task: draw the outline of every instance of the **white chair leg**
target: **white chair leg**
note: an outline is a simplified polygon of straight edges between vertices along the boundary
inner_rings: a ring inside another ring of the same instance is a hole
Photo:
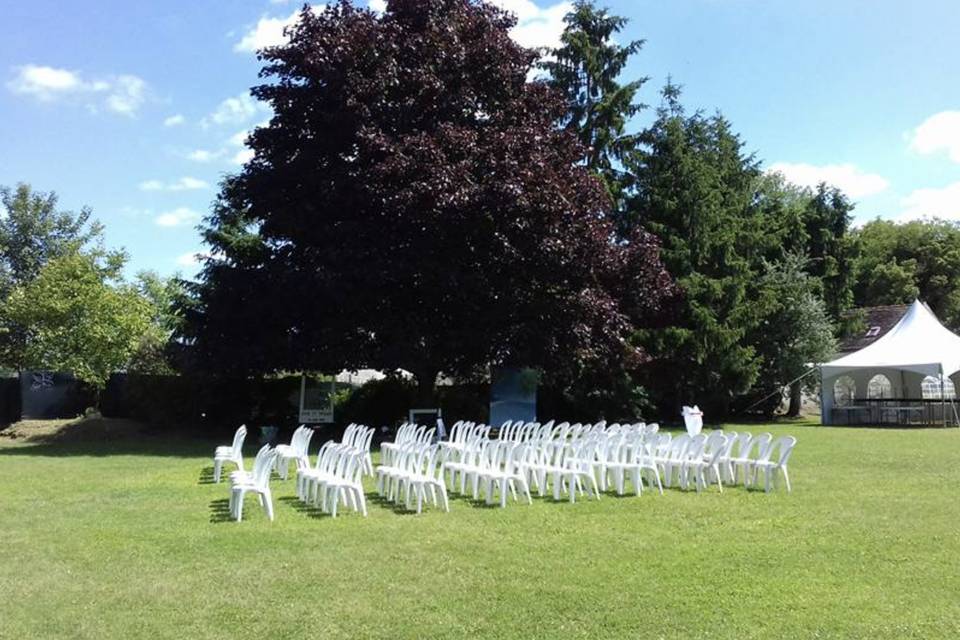
[[[245,491],[243,489],[239,489],[235,505],[235,518],[238,522],[242,520],[243,504],[245,495]]]
[[[261,495],[261,501],[263,505],[269,520],[272,522],[274,519],[274,513],[272,497],[268,490],[268,492]]]
[[[356,488],[357,496],[360,507],[361,512],[364,517],[367,517],[367,511],[365,499],[361,488]]]
[[[442,502],[442,506],[445,512],[450,512],[448,496],[447,494],[446,487],[441,484],[438,488],[439,488],[439,492]]]
[[[332,517],[336,518],[337,514],[337,510],[339,502],[339,493],[340,489],[336,487],[333,491],[330,496],[330,512]]]
[[[214,465],[213,478],[215,483],[219,483],[221,481],[222,465],[222,461],[214,459]]]

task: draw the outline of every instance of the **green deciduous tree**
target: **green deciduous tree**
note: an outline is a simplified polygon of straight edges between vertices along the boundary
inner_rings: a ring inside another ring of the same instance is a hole
[[[781,261],[766,263],[764,272],[756,284],[753,302],[762,310],[762,317],[748,338],[762,361],[761,375],[750,394],[761,402],[766,398],[768,402],[760,407],[767,413],[772,413],[780,404],[782,397],[779,391],[810,370],[810,363],[823,362],[836,351],[834,327],[824,302],[819,293],[821,286],[819,279],[809,273],[809,258],[800,254],[787,254]],[[791,404],[787,415],[798,415],[800,398],[791,394]],[[808,390],[815,384],[816,380],[813,376],[805,379]]]
[[[27,329],[24,363],[26,367],[71,372],[80,380],[99,390],[104,387],[111,373],[126,366],[138,347],[141,338],[151,327],[151,305],[135,288],[120,281],[121,264],[114,260],[107,262],[90,255],[75,251],[49,260],[31,281],[13,289],[3,309],[5,318]]]
[[[137,290],[149,306],[151,321],[150,326],[140,339],[139,344],[128,365],[128,370],[140,373],[159,375],[166,375],[174,373],[174,369],[170,362],[170,339],[174,332],[180,328],[182,316],[176,311],[178,301],[184,294],[184,282],[177,277],[163,277],[153,271],[143,271],[137,274],[135,284]]]
[[[885,304],[906,304],[919,297],[928,303],[941,320],[953,330],[960,330],[960,225],[954,222],[933,219],[899,223],[878,219],[865,224],[856,234],[860,246],[855,291],[856,303],[862,306]]]
[[[4,302],[13,290],[30,283],[50,260],[81,250],[91,252],[113,264],[122,259],[122,253],[104,251],[102,245],[103,226],[91,218],[91,210],[84,208],[78,213],[57,209],[58,197],[54,192],[45,193],[34,191],[28,184],[18,184],[15,188],[0,187],[0,289],[0,305]],[[26,329],[7,318],[0,330],[0,367],[17,370],[23,367]]]

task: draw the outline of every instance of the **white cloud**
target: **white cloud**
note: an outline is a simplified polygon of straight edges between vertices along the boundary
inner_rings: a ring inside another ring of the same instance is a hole
[[[270,108],[268,104],[255,99],[246,92],[235,97],[228,98],[222,101],[212,113],[201,122],[202,127],[209,127],[211,123],[219,125],[236,125],[245,123],[257,115],[268,112]]]
[[[567,1],[559,2],[545,8],[540,7],[530,0],[489,0],[495,5],[516,15],[519,22],[510,33],[513,39],[525,47],[542,47],[557,48],[560,44],[560,37],[564,28],[563,17],[573,9],[572,3]]]
[[[232,159],[234,164],[243,165],[254,157],[254,151],[250,149],[243,149],[235,153]]]
[[[960,163],[960,111],[942,111],[928,118],[911,133],[910,140],[910,148],[915,152],[926,155],[944,151],[953,162]]]
[[[181,207],[165,212],[156,217],[154,221],[158,226],[167,227],[175,227],[180,226],[194,222],[200,219],[201,215],[187,207]]]
[[[166,183],[159,180],[148,180],[140,183],[139,188],[144,191],[179,191],[205,189],[209,187],[208,183],[202,180],[193,177],[185,176],[174,182]]]
[[[374,11],[380,13],[384,12],[386,8],[386,0],[369,0],[368,5],[369,8]]]
[[[223,150],[213,151],[202,149],[198,149],[188,153],[187,158],[195,162],[202,163],[208,163],[221,157],[223,154]]]
[[[193,177],[185,176],[167,187],[172,191],[188,190],[205,189],[209,187],[208,183],[202,180]]]
[[[84,90],[85,84],[77,73],[68,70],[32,64],[22,66],[17,69],[17,75],[7,83],[8,88],[14,93],[34,96],[41,100],[51,100],[59,95]]]
[[[255,52],[266,47],[282,45],[286,43],[287,39],[283,32],[285,28],[296,23],[302,10],[298,9],[285,17],[276,17],[262,16],[254,26],[245,33],[241,40],[234,45],[234,52]],[[315,12],[323,9],[323,5],[310,5]]]
[[[851,198],[856,199],[879,193],[887,189],[889,185],[888,181],[879,175],[866,173],[851,163],[820,166],[802,163],[793,163],[779,162],[771,165],[767,171],[780,173],[789,181],[799,186],[813,188],[823,182],[838,188]]]
[[[899,218],[903,220],[911,220],[929,217],[935,217],[960,221],[960,182],[955,182],[942,188],[928,188],[915,190],[900,201],[903,209]]]
[[[256,124],[251,128],[238,131],[227,140],[228,145],[236,147],[242,147],[246,145],[246,141],[247,139],[255,129],[269,126],[270,122],[269,120],[265,120]]]
[[[175,259],[176,264],[183,267],[195,267],[199,265],[200,261],[209,255],[201,252],[193,252],[191,253],[186,253],[179,256]]]
[[[196,268],[200,266],[202,262],[208,259],[223,260],[225,255],[218,251],[198,251],[182,254],[175,259],[175,263],[181,267],[192,268]]]
[[[250,134],[250,130],[244,129],[231,136],[229,140],[228,139],[228,144],[239,147],[245,146],[246,140]]]
[[[15,77],[7,83],[8,89],[15,94],[31,96],[41,101],[50,102],[59,99],[71,98],[78,99],[94,112],[102,108],[122,115],[133,116],[146,100],[148,91],[148,84],[139,77],[130,74],[87,80],[79,72],[47,66],[28,64],[17,68]]]
[[[121,214],[128,217],[138,218],[147,217],[152,215],[152,210],[148,208],[140,208],[128,206],[125,206],[120,209]]]
[[[186,118],[181,114],[175,114],[164,119],[163,124],[166,127],[172,127],[184,124]]]
[[[110,92],[105,101],[107,109],[123,115],[131,116],[138,110],[145,100],[147,85],[141,78],[131,75],[118,76],[110,88]]]
[[[159,180],[149,180],[139,183],[139,189],[143,191],[158,191],[163,190],[165,186],[163,182]]]

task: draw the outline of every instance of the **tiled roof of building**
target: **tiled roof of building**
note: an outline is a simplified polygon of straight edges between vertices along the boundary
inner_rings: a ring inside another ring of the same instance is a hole
[[[841,339],[839,345],[839,353],[848,353],[857,351],[873,343],[895,326],[909,309],[909,305],[887,305],[883,306],[867,307],[857,309],[850,313],[861,315],[863,322],[863,330]]]

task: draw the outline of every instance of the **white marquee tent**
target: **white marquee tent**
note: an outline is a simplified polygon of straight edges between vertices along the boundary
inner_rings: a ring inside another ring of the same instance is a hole
[[[908,400],[902,407],[891,407],[891,411],[931,411],[917,403],[923,398],[922,383],[929,376],[941,381],[941,389],[945,377],[951,379],[956,387],[960,388],[960,337],[945,328],[925,304],[916,300],[898,323],[877,341],[862,349],[821,366],[822,380],[822,424],[835,423],[836,412],[835,383],[843,376],[849,376],[855,383],[855,398],[866,398],[869,383],[876,375],[883,375],[890,383],[890,398]],[[939,421],[956,416],[951,404],[940,403]]]

